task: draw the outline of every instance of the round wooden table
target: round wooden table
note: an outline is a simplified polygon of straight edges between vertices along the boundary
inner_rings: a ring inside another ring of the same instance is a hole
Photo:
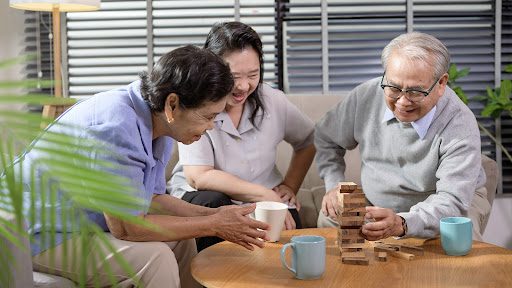
[[[207,287],[231,287],[235,288],[254,287],[406,287],[512,287],[512,251],[491,244],[475,241],[470,253],[465,256],[448,256],[444,254],[439,239],[424,240],[420,239],[386,239],[385,242],[396,242],[404,244],[420,246],[424,247],[424,256],[417,256],[411,261],[388,256],[386,262],[379,262],[373,259],[373,250],[368,242],[365,251],[370,261],[368,266],[342,264],[338,248],[335,244],[336,228],[323,228],[321,229],[307,229],[283,231],[281,239],[278,243],[266,243],[265,248],[251,251],[230,242],[223,242],[210,247],[200,252],[192,261],[192,275],[198,282]],[[315,280],[298,280],[285,268],[280,265],[280,248],[295,235],[321,235],[327,239],[326,258],[326,270],[322,278]]]

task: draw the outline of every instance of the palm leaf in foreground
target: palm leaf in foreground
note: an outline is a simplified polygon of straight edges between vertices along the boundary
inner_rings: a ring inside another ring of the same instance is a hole
[[[152,228],[141,219],[130,214],[131,210],[140,210],[143,201],[138,198],[130,179],[123,178],[111,172],[117,170],[108,159],[115,156],[104,143],[79,139],[71,135],[48,133],[41,137],[41,124],[48,120],[41,117],[39,113],[13,111],[4,105],[13,103],[26,104],[38,104],[56,103],[56,97],[22,96],[13,97],[12,93],[2,93],[5,87],[28,87],[35,84],[31,81],[10,82],[0,82],[0,132],[2,136],[0,140],[0,213],[8,213],[15,216],[15,223],[7,222],[0,216],[0,236],[24,249],[16,235],[30,238],[31,243],[35,244],[31,231],[34,227],[24,228],[26,223],[34,223],[36,219],[42,220],[40,238],[43,244],[55,243],[58,233],[64,233],[76,240],[77,246],[70,249],[64,246],[64,250],[76,255],[64,255],[64,259],[79,263],[63,263],[79,268],[79,286],[85,286],[85,273],[96,263],[87,263],[88,259],[87,255],[92,252],[87,240],[94,236],[113,253],[119,265],[131,275],[134,275],[127,262],[115,252],[100,228],[88,219],[88,212],[109,213],[124,221],[128,221]],[[25,157],[15,158],[30,148],[39,155],[28,168],[25,164]],[[11,251],[7,251],[4,247],[0,247],[0,265],[14,261]],[[0,287],[5,287],[8,280],[10,271],[6,269],[0,269]],[[45,145],[29,145],[36,138]],[[113,272],[109,267],[105,267],[104,273]],[[0,67],[6,67],[5,62],[0,62]],[[69,100],[64,98],[63,104],[68,104]],[[67,127],[70,131],[78,127]]]

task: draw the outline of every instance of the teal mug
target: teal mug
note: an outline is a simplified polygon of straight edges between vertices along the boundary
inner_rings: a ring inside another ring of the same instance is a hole
[[[456,256],[461,256],[466,255],[470,252],[472,245],[472,222],[470,218],[464,217],[447,217],[440,220],[440,227],[441,243],[443,249],[447,255]]]
[[[326,246],[326,242],[325,237],[304,235],[305,236],[295,236],[291,238],[290,242],[284,245],[281,250],[281,259],[282,265],[293,273],[297,279],[315,279],[319,278],[323,275],[325,268]],[[291,268],[286,261],[285,253],[288,248],[292,248],[292,264]]]

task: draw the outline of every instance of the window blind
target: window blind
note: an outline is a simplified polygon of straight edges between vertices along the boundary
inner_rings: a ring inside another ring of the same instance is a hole
[[[53,80],[53,50],[52,43],[49,36],[52,31],[52,24],[51,13],[45,12],[41,12],[25,11],[24,39],[25,47],[24,54],[34,55],[34,58],[26,63],[23,73],[25,79]],[[38,87],[27,92],[53,95],[53,87]],[[27,108],[31,111],[41,111],[43,107],[39,106],[31,105]]]
[[[341,91],[349,91],[359,83],[382,74],[380,55],[382,48],[393,38],[406,31],[406,6],[405,1],[332,1],[327,1],[328,28],[328,86],[330,92]],[[285,32],[284,42],[287,83],[286,89],[291,93],[298,93],[311,91],[322,92],[322,34],[320,1],[291,0],[282,3],[281,7],[284,12]]]
[[[512,79],[512,73],[503,72],[504,66],[512,64],[512,0],[502,0],[502,23],[501,30],[502,34],[501,41],[501,79]],[[509,152],[512,152],[512,117],[503,115],[501,118],[501,135],[503,144]],[[503,185],[503,193],[507,192],[512,193],[512,164],[507,157],[503,155],[502,166],[503,177],[502,181]]]
[[[262,39],[264,52],[264,81],[275,85],[276,81],[275,52],[274,0],[240,0],[237,8],[234,0],[199,1],[193,0],[154,0],[152,4],[154,60],[155,62],[161,55],[178,47],[188,44],[203,46],[207,35],[213,24],[220,22],[233,21],[237,19],[253,27]]]
[[[66,38],[68,61],[67,60],[68,69],[69,97],[87,97],[99,92],[125,85],[137,79],[138,73],[146,68],[147,59],[146,38],[147,31],[146,18],[146,0],[121,1],[102,0],[101,11],[66,13]]]
[[[244,0],[239,1],[239,7],[235,7],[235,0],[198,1],[168,0],[157,0],[149,2],[142,0],[102,0],[101,11],[74,13],[66,13],[67,72],[69,87],[69,96],[78,98],[87,97],[99,92],[125,85],[137,79],[138,72],[147,69],[147,61],[156,61],[161,55],[178,47],[189,44],[202,46],[211,27],[215,22],[233,21],[236,17],[250,25],[261,35],[264,44],[265,74],[264,80],[275,85],[276,80],[275,53],[274,1],[268,0],[258,1]]]

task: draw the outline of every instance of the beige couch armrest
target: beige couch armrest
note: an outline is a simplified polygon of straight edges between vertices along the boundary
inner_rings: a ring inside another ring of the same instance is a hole
[[[318,214],[321,208],[321,203],[325,190],[323,186],[319,186],[312,188],[301,188],[297,195],[297,199],[301,204],[301,208],[299,214],[303,227],[304,228],[309,228],[316,227]],[[320,200],[318,203],[318,199]]]

